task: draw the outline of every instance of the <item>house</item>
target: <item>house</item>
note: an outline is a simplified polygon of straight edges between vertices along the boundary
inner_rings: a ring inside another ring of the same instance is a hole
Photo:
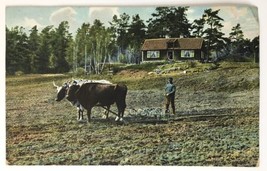
[[[142,54],[142,62],[154,61],[169,60],[203,60],[204,58],[204,39],[202,38],[160,38],[156,39],[146,39],[143,44],[141,48]]]

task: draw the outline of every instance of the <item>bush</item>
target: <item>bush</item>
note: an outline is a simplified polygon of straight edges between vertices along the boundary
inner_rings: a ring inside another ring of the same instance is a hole
[[[195,61],[188,61],[186,62],[189,68],[195,68],[197,64]]]
[[[24,75],[24,72],[22,71],[17,71],[16,70],[15,75],[18,76]]]
[[[73,75],[76,76],[81,76],[86,75],[86,70],[85,72],[84,68],[80,67],[78,68],[77,69],[77,70],[73,72]]]

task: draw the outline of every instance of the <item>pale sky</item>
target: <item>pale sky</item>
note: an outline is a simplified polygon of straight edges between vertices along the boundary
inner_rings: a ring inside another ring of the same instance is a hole
[[[155,12],[155,7],[151,6],[141,7],[118,7],[114,6],[110,7],[106,7],[70,6],[6,6],[6,25],[10,28],[16,26],[23,26],[26,30],[30,30],[36,24],[39,30],[40,30],[49,25],[53,25],[57,27],[59,23],[65,20],[69,22],[70,28],[70,32],[75,33],[77,29],[85,22],[93,23],[94,19],[99,19],[106,25],[104,26],[109,26],[108,22],[112,21],[113,14],[119,15],[125,12],[131,16],[137,14],[146,22],[150,18],[152,13]],[[195,19],[199,19],[202,15],[205,9],[211,8],[215,10],[216,9],[220,9],[219,16],[225,20],[221,23],[225,26],[222,30],[225,34],[228,37],[232,27],[239,23],[241,24],[241,27],[244,33],[244,37],[251,39],[259,35],[258,13],[257,8],[252,6],[238,5],[233,5],[229,6],[191,6],[187,12],[187,17],[191,22]]]

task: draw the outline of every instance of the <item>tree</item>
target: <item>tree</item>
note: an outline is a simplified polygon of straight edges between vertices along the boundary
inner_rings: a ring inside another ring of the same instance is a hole
[[[68,61],[67,63],[67,58],[68,54],[67,53],[67,49],[69,48],[69,44],[71,40],[71,35],[68,31],[69,28],[68,23],[67,21],[62,21],[64,22],[61,22],[54,32],[50,32],[52,33],[52,47],[53,45],[52,53],[53,53],[51,57],[52,59],[50,60],[51,64],[50,63],[51,69],[52,69],[56,72],[62,73],[61,72],[68,72],[70,67]]]
[[[90,24],[88,23],[83,23],[81,27],[82,28],[78,28],[75,40],[75,44],[72,45],[74,45],[73,49],[75,49],[75,52],[73,53],[77,53],[76,59],[74,59],[73,63],[77,62],[77,64],[74,64],[80,67],[85,65],[85,54],[89,54],[89,50],[91,45],[92,45],[89,41]],[[73,56],[72,59],[73,61]]]
[[[138,63],[139,63],[141,54],[140,55],[140,50],[141,46],[144,41],[146,35],[145,27],[146,27],[143,21],[143,19],[142,21],[137,13],[136,15],[132,16],[132,21],[129,27],[129,31],[128,31],[130,39],[129,47],[128,48],[132,53],[133,62]]]
[[[242,41],[244,37],[243,32],[241,29],[241,27],[239,23],[231,29],[233,31],[229,33],[230,37],[230,38],[232,42],[238,42]]]
[[[163,38],[167,36],[169,31],[168,24],[168,16],[167,16],[169,12],[169,8],[167,7],[157,7],[155,10],[157,11],[154,13],[152,13],[152,18],[151,18],[147,21],[148,23],[148,27],[147,34],[148,38]]]
[[[106,29],[104,25],[99,21],[101,20],[95,20],[94,23],[90,29],[89,34],[89,41],[87,41],[91,44],[89,52],[90,58],[91,56],[90,63],[92,64],[91,66],[94,71],[96,74],[100,74],[103,70],[106,62],[110,55],[112,44],[114,43],[112,40],[112,34],[111,29]]]
[[[258,63],[259,61],[259,39],[260,39],[258,35],[257,37],[256,37],[252,40],[251,45],[253,53],[254,58],[254,62]]]
[[[168,14],[169,29],[169,33],[170,37],[190,37],[190,33],[191,25],[188,20],[187,17],[186,10],[187,12],[189,7],[173,7],[171,8],[170,9],[170,14]]]
[[[6,65],[7,73],[9,74],[13,74],[17,71],[21,71],[25,73],[30,73],[30,58],[29,53],[28,38],[25,32],[23,27],[19,27],[17,26],[15,27],[10,29],[6,28]]]
[[[38,71],[38,73],[45,73],[49,72],[49,59],[52,53],[51,40],[52,38],[51,31],[53,27],[54,26],[47,26],[41,31],[40,38],[40,46],[38,51],[39,61],[37,66],[36,67]]]
[[[16,69],[18,66],[18,57],[17,53],[18,53],[16,48],[17,46],[18,40],[19,42],[18,37],[19,31],[18,27],[12,29],[11,27],[10,31],[6,26],[6,71],[8,74],[12,74],[15,73]]]
[[[40,44],[40,38],[38,34],[38,30],[36,25],[30,30],[29,41],[28,40],[29,48],[29,54],[31,62],[29,63],[30,67],[31,73],[38,73],[39,71],[40,65],[43,65],[40,60],[40,57],[38,53],[39,48]]]
[[[239,23],[237,25],[232,28],[230,34],[229,32],[230,37],[229,35],[230,42],[229,47],[230,45],[230,52],[232,55],[236,55],[242,53],[243,51],[243,43],[245,43],[243,32],[241,29],[241,27]]]
[[[202,18],[198,19],[195,19],[192,24],[192,36],[195,37],[202,37],[204,33],[204,28],[205,20]]]
[[[110,21],[111,28],[115,33],[116,39],[116,43],[118,47],[118,55],[116,56],[120,56],[120,54],[122,54],[124,55],[126,50],[129,45],[129,43],[130,37],[128,32],[129,26],[130,17],[128,14],[124,13],[119,16],[121,17],[119,17],[116,15],[113,16],[113,19],[111,23]]]
[[[148,38],[155,38],[174,37],[189,37],[190,35],[190,31],[189,31],[191,26],[187,18],[187,16],[186,11],[187,11],[189,7],[157,7],[155,13],[151,13],[153,18],[148,19],[148,28],[147,35],[148,33]]]
[[[219,55],[219,51],[224,48],[225,44],[226,38],[223,37],[224,33],[221,32],[221,30],[223,26],[221,23],[221,21],[225,21],[220,17],[218,16],[219,10],[212,11],[212,9],[208,9],[204,10],[204,15],[203,13],[202,19],[204,19],[205,23],[207,26],[203,33],[205,41],[206,41],[207,57],[208,58],[211,51],[215,51],[216,53],[216,54],[217,59]]]

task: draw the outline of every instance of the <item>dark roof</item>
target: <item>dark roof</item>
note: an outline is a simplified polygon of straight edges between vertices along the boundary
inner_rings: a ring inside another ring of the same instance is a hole
[[[158,39],[146,39],[141,49],[142,50],[158,50],[175,49],[201,49],[203,44],[203,38],[160,38]],[[168,47],[168,43],[174,43],[174,48],[173,45],[169,46],[169,49]]]

